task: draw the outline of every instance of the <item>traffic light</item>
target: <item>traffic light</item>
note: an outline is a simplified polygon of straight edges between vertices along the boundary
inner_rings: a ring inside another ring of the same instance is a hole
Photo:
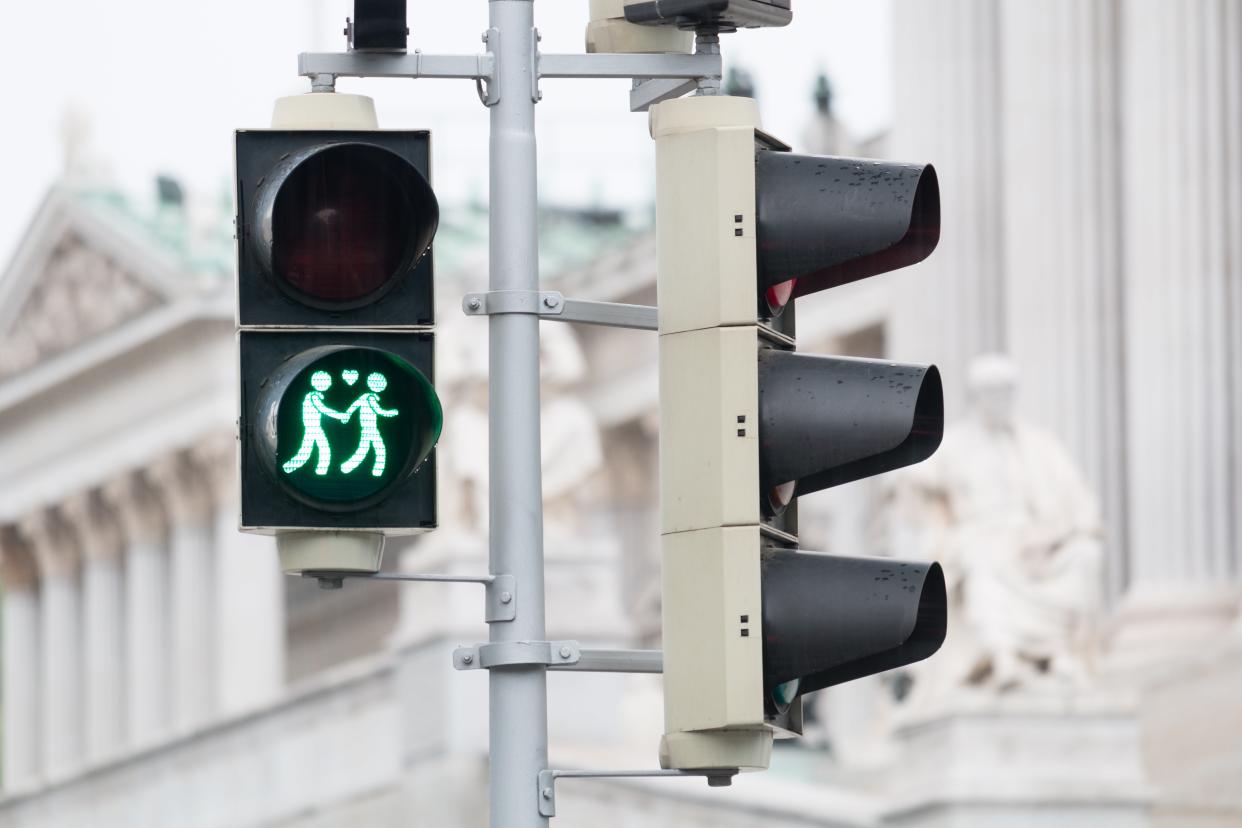
[[[373,557],[351,558],[348,543],[335,543],[344,556],[315,557],[326,569],[376,568],[383,535],[429,530],[436,526],[435,446],[444,418],[434,386],[434,307],[431,245],[438,223],[438,203],[429,182],[430,134],[424,131],[378,131],[368,99],[331,93],[317,93],[280,100],[273,129],[236,132],[238,299],[241,381],[241,526],[244,531],[274,533],[283,538],[324,531],[376,538]]]
[[[802,697],[816,690],[926,658],[944,641],[946,605],[943,575],[936,563],[810,553],[798,550],[797,496],[919,462],[936,451],[943,429],[942,391],[936,367],[796,353],[795,298],[918,262],[933,251],[939,236],[938,184],[932,166],[793,154],[783,143],[759,131],[755,103],[747,98],[699,96],[660,103],[651,109],[651,132],[657,143],[658,286],[660,322],[660,440],[665,718],[660,760],[666,768],[766,768],[774,735],[800,733]]]

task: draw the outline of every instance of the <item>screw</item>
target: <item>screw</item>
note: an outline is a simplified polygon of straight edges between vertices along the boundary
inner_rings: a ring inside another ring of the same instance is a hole
[[[562,659],[567,659],[571,657],[572,653],[571,649],[567,646],[562,646],[559,650],[559,654]]]
[[[557,307],[559,303],[559,299],[557,297],[549,295],[550,296],[545,296],[543,302],[545,306],[549,308],[553,308]]]
[[[482,306],[482,301],[477,297],[471,297],[467,303],[467,307],[471,310],[478,311]]]
[[[551,787],[544,787],[541,791],[542,798],[546,800],[551,800],[553,796],[553,791]]]
[[[505,591],[500,594],[500,602],[503,604],[507,604],[511,603],[513,597],[511,593],[507,591]]]
[[[474,659],[474,655],[470,653],[466,653],[461,656],[462,663],[468,665],[473,663]]]

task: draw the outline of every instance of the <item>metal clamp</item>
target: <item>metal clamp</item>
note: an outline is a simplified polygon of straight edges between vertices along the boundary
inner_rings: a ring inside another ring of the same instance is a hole
[[[481,103],[488,108],[496,106],[500,101],[500,86],[490,72],[487,76],[481,75],[475,78],[476,91]],[[488,56],[494,67],[495,55],[498,50],[501,36],[499,29],[492,27],[485,31],[482,36],[482,41],[486,45]]]
[[[472,316],[521,313],[538,315],[560,305],[562,299],[559,293],[553,292],[509,290],[480,293],[469,293],[464,296],[462,306],[465,313]]]
[[[340,589],[345,578],[375,581],[445,582],[452,583],[479,583],[485,586],[485,619],[488,623],[513,621],[516,617],[517,602],[516,581],[513,575],[473,575],[394,573],[379,572],[375,573],[339,573],[329,577],[320,572],[311,576],[319,579],[321,587],[331,589]]]
[[[455,669],[461,670],[502,668],[507,666],[569,664],[576,662],[580,657],[580,650],[576,641],[513,641],[509,642],[496,642],[456,648],[453,652],[453,662]]]
[[[722,768],[718,769],[688,770],[669,769],[611,770],[592,771],[588,770],[568,770],[546,769],[539,772],[537,782],[537,798],[540,815],[553,818],[556,814],[555,783],[558,778],[592,778],[596,779],[617,778],[678,777],[706,777],[709,786],[722,787],[732,785],[732,779],[738,772],[738,768]]]
[[[551,320],[642,330],[658,330],[658,312],[656,307],[651,306],[572,299],[566,299],[558,291],[518,291],[514,290],[466,294],[462,302],[463,311],[469,316],[478,316],[511,313],[529,313]]]

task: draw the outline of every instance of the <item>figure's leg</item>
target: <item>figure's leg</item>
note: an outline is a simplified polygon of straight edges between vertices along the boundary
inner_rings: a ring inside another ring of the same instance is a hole
[[[383,474],[386,464],[386,448],[382,438],[376,437],[372,443],[375,454],[375,463],[372,471],[372,475],[377,477]]]
[[[291,473],[302,467],[310,457],[315,445],[313,434],[309,430],[305,435],[302,443],[296,455],[281,466],[286,473]]]
[[[365,432],[358,448],[350,458],[342,464],[341,469],[342,473],[349,474],[354,470],[363,462],[370,447],[370,440],[366,437]]]
[[[331,456],[330,451],[330,446],[322,430],[318,430],[315,437],[315,443],[318,450],[318,457],[315,473],[320,476],[325,476],[329,468]]]

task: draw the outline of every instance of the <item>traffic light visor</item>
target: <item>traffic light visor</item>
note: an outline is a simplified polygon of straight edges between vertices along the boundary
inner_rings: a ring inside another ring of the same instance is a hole
[[[917,463],[930,457],[939,445],[943,434],[943,392],[936,366],[910,365],[877,360],[816,356],[765,348],[759,351],[760,481],[764,492],[795,481],[798,496]]]
[[[940,648],[946,634],[947,602],[943,573],[938,563],[806,553],[783,549],[765,551],[762,563],[763,660],[765,700],[769,712],[781,712],[796,696],[926,659]]]
[[[311,147],[284,157],[261,187],[257,207],[262,261],[280,287],[300,302],[314,307],[349,308],[374,300],[405,275],[429,248],[438,224],[438,203],[426,178],[411,163],[383,147],[362,143],[329,143]]]
[[[917,263],[932,253],[939,240],[940,222],[938,181],[933,166],[863,159],[805,155],[766,150],[757,153],[756,174],[759,290],[762,297],[771,288],[791,282],[793,298]]]

